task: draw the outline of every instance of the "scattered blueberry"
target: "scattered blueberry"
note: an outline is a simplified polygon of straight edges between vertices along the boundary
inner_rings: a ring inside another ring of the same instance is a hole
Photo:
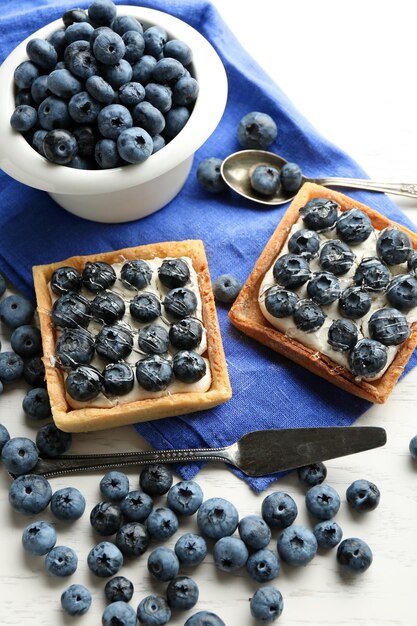
[[[87,558],[87,564],[92,573],[100,577],[110,577],[115,575],[119,571],[123,564],[123,555],[117,546],[110,542],[106,541],[102,541],[94,546],[90,551]]]
[[[213,293],[216,301],[228,304],[234,302],[239,294],[242,288],[242,284],[237,278],[230,274],[223,274],[216,278],[213,284]]]
[[[150,540],[150,535],[146,527],[142,524],[138,522],[128,522],[123,524],[117,532],[115,542],[118,547],[124,556],[137,557],[142,555],[148,548]]]
[[[69,432],[65,432],[61,430],[52,422],[41,427],[36,434],[36,444],[41,455],[46,457],[53,458],[62,455],[70,449],[72,442],[72,434]]]
[[[267,582],[278,576],[280,569],[280,563],[276,554],[269,549],[263,548],[252,554],[249,557],[246,564],[246,568],[250,577],[254,580],[261,583]]]
[[[196,566],[204,560],[208,552],[206,541],[202,536],[191,533],[186,533],[177,540],[174,550],[181,564],[188,566]]]
[[[250,600],[250,610],[253,617],[263,623],[269,623],[274,621],[279,618],[283,610],[283,599],[279,590],[271,586],[266,586],[258,589]]]
[[[341,291],[340,283],[336,276],[329,272],[321,272],[313,275],[307,284],[307,291],[308,295],[316,304],[321,306],[330,304],[335,301],[340,297]]]
[[[221,170],[222,160],[215,157],[209,157],[200,162],[196,174],[198,182],[204,190],[214,193],[220,193],[226,190],[227,186],[221,175]]]
[[[129,480],[127,475],[119,471],[114,470],[106,473],[102,478],[99,485],[101,493],[107,501],[118,501],[124,499],[127,495],[129,491]]]
[[[131,605],[123,601],[117,601],[108,605],[105,609],[102,615],[102,626],[113,626],[117,624],[119,626],[136,626],[137,622],[137,615]]]
[[[386,294],[388,300],[391,305],[401,311],[407,311],[416,306],[417,306],[417,277],[413,274],[408,274],[395,277],[388,286]]]
[[[139,490],[135,490],[128,493],[120,503],[120,507],[125,520],[130,521],[144,522],[149,515],[153,507],[153,500],[149,495]]]
[[[65,546],[56,546],[48,552],[45,558],[45,570],[51,575],[61,577],[67,577],[72,575],[76,571],[78,564],[78,558],[75,552],[72,548]]]
[[[8,440],[4,445],[1,452],[1,459],[7,471],[17,475],[27,474],[34,468],[38,461],[38,451],[34,442],[30,439],[26,437],[15,437]]]
[[[132,582],[124,576],[117,576],[110,579],[106,584],[104,590],[106,599],[111,603],[118,601],[129,602],[133,596],[134,588]]]
[[[289,253],[281,256],[277,259],[273,267],[273,275],[276,282],[286,288],[290,289],[299,287],[309,280],[311,274],[308,261],[302,256]]]
[[[343,317],[350,319],[357,319],[362,317],[368,313],[372,304],[372,299],[368,292],[361,287],[354,286],[346,288],[342,293],[339,300],[339,310]]]
[[[158,355],[152,355],[137,362],[136,367],[136,377],[139,385],[148,391],[161,391],[167,388],[173,378],[173,371],[172,364],[169,360]]]
[[[376,340],[386,345],[398,345],[405,341],[410,334],[410,328],[406,317],[399,311],[395,309],[385,307],[374,312],[368,322],[369,331],[371,338]]]
[[[191,480],[178,482],[171,487],[167,494],[167,504],[175,513],[186,516],[191,516],[198,510],[203,500],[203,493],[198,483]]]
[[[233,504],[223,498],[213,497],[203,502],[197,512],[197,525],[204,536],[214,539],[218,539],[233,534],[237,527],[239,518],[238,512]]]
[[[317,523],[314,527],[313,532],[316,538],[319,547],[326,549],[329,549],[335,547],[341,541],[343,534],[341,527],[335,521],[331,520],[324,520]]]
[[[370,257],[362,260],[357,268],[353,277],[353,281],[359,286],[372,291],[381,291],[386,288],[390,280],[390,273],[387,267],[377,258]]]
[[[366,571],[371,565],[373,558],[372,551],[366,542],[359,538],[349,538],[342,541],[339,545],[337,551],[337,560],[342,569],[349,573],[356,574],[360,574]]]
[[[150,553],[147,563],[148,570],[157,580],[166,582],[172,579],[178,575],[180,564],[177,555],[172,549],[164,547],[158,547]]]
[[[377,253],[381,260],[388,265],[391,266],[406,262],[412,250],[412,244],[409,235],[405,232],[395,227],[388,227],[381,232],[378,238],[376,246]]]
[[[23,296],[17,294],[13,295],[10,295],[0,301],[0,321],[4,323],[8,328],[13,330],[25,324],[30,324],[34,314],[34,308],[31,302]]]
[[[309,229],[318,231],[330,229],[335,225],[338,215],[337,211],[339,206],[336,202],[323,198],[315,198],[308,201],[305,206],[300,209],[299,213],[305,225]]]
[[[45,367],[41,358],[42,357],[37,356],[27,360],[24,362],[23,373],[23,377],[26,382],[33,387],[42,387],[45,383]]]
[[[411,455],[414,460],[417,460],[417,435],[410,440],[409,445],[409,451]]]
[[[300,481],[304,484],[310,487],[323,483],[327,475],[327,467],[321,462],[319,462],[300,467],[297,470],[297,474]]]
[[[279,171],[275,168],[270,166],[258,165],[250,175],[250,184],[252,188],[260,194],[265,196],[269,196],[277,192],[281,185],[280,176]]]
[[[2,451],[4,446],[10,439],[10,435],[6,427],[2,424],[0,424],[0,455]]]
[[[321,248],[319,257],[320,265],[324,271],[338,275],[346,273],[352,266],[355,259],[355,255],[347,244],[337,239],[326,242]]]
[[[141,489],[147,494],[151,496],[163,495],[169,491],[173,481],[173,475],[171,470],[168,466],[160,464],[155,464],[151,465],[148,465],[141,471],[139,479]]]
[[[334,488],[327,484],[323,483],[312,487],[306,492],[305,500],[307,508],[310,514],[320,520],[328,520],[335,516],[340,507],[340,496]]]
[[[286,193],[296,193],[301,186],[303,177],[301,169],[296,163],[292,163],[288,162],[281,168],[280,176],[282,188]]]
[[[358,340],[358,328],[352,320],[348,319],[339,319],[333,321],[328,331],[328,338],[327,340],[329,344],[334,350],[344,352],[352,349],[356,344]]]
[[[361,210],[353,208],[353,209],[343,212],[338,219],[336,223],[336,234],[345,242],[355,245],[366,241],[373,231],[373,227],[370,218]]]
[[[159,507],[152,510],[147,519],[147,529],[152,538],[161,541],[167,540],[177,532],[179,525],[178,519],[175,513],[168,508],[164,507]]]
[[[68,393],[74,400],[82,402],[88,401],[94,399],[100,392],[102,388],[102,377],[99,371],[90,366],[78,366],[75,370],[71,371],[65,381],[65,388]]]
[[[93,508],[90,513],[90,521],[91,525],[97,533],[103,536],[109,536],[114,534],[118,531],[122,524],[122,514],[119,506],[111,502],[98,502]]]
[[[163,626],[171,619],[171,610],[165,598],[159,595],[151,594],[142,599],[139,604],[137,610],[137,617],[141,626]]]
[[[200,611],[190,616],[184,624],[184,626],[226,626],[223,620],[213,612],[208,611]]]
[[[387,348],[381,343],[372,339],[361,339],[355,345],[349,355],[349,365],[352,372],[356,376],[367,378],[372,378],[381,372],[385,366],[387,361]]]
[[[380,500],[380,492],[377,486],[373,483],[364,479],[360,479],[354,481],[348,488],[346,492],[346,499],[351,508],[360,513],[371,511],[375,509],[378,505]]]
[[[243,148],[252,149],[265,149],[274,142],[277,136],[277,127],[274,121],[268,114],[260,112],[250,112],[241,119],[238,126],[237,133],[238,141]]]
[[[45,509],[48,505],[51,499],[52,491],[50,484],[44,477],[32,474],[18,476],[9,489],[9,502],[13,509],[24,515],[36,515]]]
[[[245,566],[249,555],[248,550],[244,542],[240,538],[229,536],[218,539],[214,545],[213,554],[215,564],[221,571],[230,572],[235,572]]]
[[[189,610],[197,603],[199,596],[199,590],[197,584],[192,578],[185,576],[178,576],[171,580],[166,589],[166,594],[168,603],[171,609],[178,610]]]
[[[85,510],[86,504],[85,498],[77,488],[71,487],[67,487],[58,490],[53,493],[51,498],[50,505],[51,511],[56,518],[62,521],[74,521],[80,518],[83,514]]]
[[[315,257],[320,247],[320,239],[316,231],[305,229],[299,229],[292,234],[288,241],[288,249],[290,253],[303,256],[308,259]]]
[[[57,534],[54,526],[48,522],[44,521],[37,521],[28,525],[24,530],[22,536],[22,544],[24,549],[31,554],[39,556],[47,554],[55,545],[57,538]]]
[[[290,495],[282,491],[278,491],[270,494],[263,499],[261,510],[263,519],[270,528],[277,528],[282,529],[291,525],[297,516],[298,510],[296,503]]]
[[[61,595],[61,605],[65,612],[71,616],[82,615],[87,612],[91,605],[92,599],[90,591],[85,586],[78,584],[73,584],[63,591]]]
[[[263,518],[257,515],[248,515],[241,519],[238,524],[238,530],[240,538],[242,539],[247,546],[256,550],[260,550],[268,545],[271,538],[271,530]]]
[[[22,358],[14,352],[10,351],[5,352],[0,352],[0,381],[3,383],[12,383],[18,381],[21,377],[23,373],[24,367],[24,363]]]
[[[267,290],[265,293],[265,298],[264,302],[267,310],[273,317],[282,318],[293,314],[298,300],[298,296],[294,292],[287,290],[275,285]]]
[[[279,556],[287,563],[292,566],[304,566],[312,560],[316,554],[317,550],[317,541],[312,531],[301,525],[293,524],[283,530],[278,539],[277,546]]]
[[[304,332],[313,332],[319,329],[324,324],[326,316],[320,306],[311,300],[299,300],[295,307],[293,315],[293,319],[296,327]]]

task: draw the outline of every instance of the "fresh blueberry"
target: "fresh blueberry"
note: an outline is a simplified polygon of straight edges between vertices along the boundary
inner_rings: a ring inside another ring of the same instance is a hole
[[[243,148],[252,149],[265,149],[274,142],[277,136],[277,126],[273,119],[267,114],[260,112],[250,112],[240,120],[237,131],[237,137],[240,144]]]
[[[312,531],[302,525],[294,524],[283,530],[278,539],[277,546],[279,556],[288,564],[292,566],[305,566],[313,559],[317,551],[317,541]]]
[[[70,292],[76,292],[80,291],[82,284],[82,276],[78,269],[70,266],[64,266],[55,270],[52,275],[50,282],[51,289],[57,296],[67,294]]]
[[[58,58],[62,58],[66,45],[65,32],[65,28],[61,28],[52,32],[46,39],[53,45],[57,52]]]
[[[260,550],[264,548],[268,545],[271,538],[271,530],[263,518],[257,515],[248,515],[240,520],[238,526],[238,531],[240,537],[248,547],[253,548],[256,550]]]
[[[300,300],[296,305],[293,315],[293,319],[296,327],[304,332],[313,332],[319,329],[324,324],[326,316],[320,306],[314,302],[309,300]]]
[[[358,340],[358,328],[352,320],[348,319],[337,319],[339,320],[334,320],[329,328],[327,340],[329,344],[334,350],[342,352],[350,350],[355,346]]]
[[[271,586],[266,586],[258,589],[250,600],[250,610],[253,617],[263,623],[269,623],[275,621],[282,614],[283,608],[283,599],[279,590]]]
[[[24,367],[24,363],[21,357],[14,352],[10,351],[5,352],[0,352],[0,381],[3,383],[10,383],[18,381],[22,376]]]
[[[320,245],[320,239],[316,231],[305,229],[299,229],[292,234],[288,241],[288,248],[290,253],[303,256],[308,259],[313,258],[318,252]]]
[[[197,524],[201,533],[207,537],[214,539],[219,539],[233,534],[237,527],[239,518],[238,512],[233,504],[223,498],[217,497],[213,497],[203,502],[197,512]]]
[[[136,626],[137,622],[137,615],[131,605],[123,601],[117,601],[108,605],[105,609],[102,615],[102,626],[113,626],[116,624],[120,626]]]
[[[94,339],[91,333],[81,328],[66,328],[59,336],[56,343],[56,348],[55,355],[61,365],[65,367],[73,367],[81,364],[88,365],[91,361],[94,355]]]
[[[15,329],[12,334],[10,340],[12,349],[23,358],[29,358],[37,355],[41,352],[42,348],[41,334],[39,328],[31,325],[22,325]]]
[[[147,563],[148,570],[157,580],[166,582],[177,576],[180,568],[178,557],[172,549],[164,547],[158,547],[150,553]]]
[[[24,61],[15,68],[14,74],[14,81],[17,87],[21,89],[26,89],[30,88],[33,83],[35,79],[39,77],[40,73],[39,67],[31,61]]]
[[[308,201],[305,206],[301,208],[299,212],[302,219],[307,228],[318,231],[330,229],[335,225],[337,218],[339,205],[335,202],[325,198],[315,198]]]
[[[55,129],[68,129],[72,123],[68,111],[67,102],[57,96],[51,95],[46,98],[39,106],[38,111],[38,120],[42,128],[48,131]]]
[[[63,17],[63,22],[65,27],[66,27],[74,23],[76,23],[88,21],[88,15],[84,10],[79,8],[74,8],[76,9],[71,9],[64,12]]]
[[[108,65],[114,65],[120,61],[124,56],[126,49],[125,43],[120,35],[111,30],[102,30],[95,39],[92,47],[95,58],[101,63]]]
[[[212,612],[203,610],[205,611],[200,611],[190,616],[184,624],[184,626],[226,626],[223,620],[219,616]]]
[[[50,90],[49,90],[47,85],[48,75],[41,75],[33,82],[31,88],[30,92],[32,97],[36,104],[40,104],[43,100],[51,94]],[[37,120],[37,114],[36,117]]]
[[[389,266],[400,264],[406,262],[412,250],[412,245],[411,240],[408,234],[396,227],[390,227],[383,230],[379,235],[376,246],[377,253],[380,259]]]
[[[317,523],[314,527],[313,532],[316,538],[318,546],[325,549],[330,549],[336,546],[341,541],[343,534],[341,527],[335,521],[331,520],[324,520]]]
[[[99,371],[90,366],[78,366],[75,370],[71,371],[65,381],[65,387],[68,394],[76,401],[85,402],[94,399],[101,392],[103,380]]]
[[[85,80],[93,76],[97,76],[99,70],[99,66],[91,50],[89,49],[81,49],[69,56],[67,61],[68,67],[72,74],[79,78]],[[86,85],[84,85],[85,89]]]
[[[100,489],[101,493],[106,500],[112,502],[121,500],[126,497],[129,491],[129,480],[126,474],[119,471],[108,471],[102,478],[100,482]]]
[[[327,484],[323,483],[312,487],[308,490],[305,497],[306,507],[310,514],[320,520],[328,520],[335,516],[340,507],[340,496],[334,488]]]
[[[10,439],[10,435],[6,427],[2,424],[0,424],[0,455],[2,451],[4,446]]]
[[[91,319],[91,309],[90,302],[83,296],[76,293],[70,292],[61,296],[54,302],[52,310],[52,320],[55,326],[59,328],[76,328],[81,327],[85,328],[89,323]]]
[[[34,308],[31,302],[23,296],[17,294],[15,295],[10,295],[0,301],[0,321],[4,323],[9,329],[13,330],[18,327],[31,322],[34,314]]]
[[[199,91],[199,85],[196,79],[190,76],[182,76],[178,80],[173,87],[172,98],[174,103],[178,105],[187,106],[194,102],[197,98]]]
[[[203,500],[203,493],[201,488],[197,482],[190,480],[184,480],[186,481],[181,481],[171,486],[167,494],[167,504],[174,512],[180,515],[189,516],[193,515],[199,508]]]
[[[30,60],[31,61],[44,70],[50,71],[54,67],[58,60],[58,56],[56,51],[52,44],[45,39],[39,38],[33,38],[27,43],[26,52]]]
[[[336,223],[336,232],[341,240],[353,245],[361,243],[367,240],[373,231],[373,227],[370,218],[362,211],[356,208],[343,212],[338,219]]]
[[[354,286],[346,288],[342,293],[339,300],[339,310],[343,317],[350,319],[357,319],[362,317],[368,313],[372,304],[372,299],[368,292],[361,287]]]
[[[153,144],[151,136],[144,129],[137,127],[133,127],[122,130],[117,139],[117,148],[120,156],[128,163],[139,163],[145,161],[153,153]]]
[[[297,474],[300,481],[304,484],[310,487],[320,484],[324,481],[327,475],[327,467],[321,462],[319,462],[300,467],[297,470]]]
[[[261,510],[262,516],[267,525],[271,528],[277,528],[282,529],[291,525],[297,516],[298,510],[296,503],[290,495],[282,491],[278,491],[270,494],[263,499]]]
[[[90,41],[85,40],[76,40],[66,45],[63,56],[64,56],[64,63],[66,68],[68,68],[70,64],[72,57],[76,55],[80,52],[87,51],[91,51]],[[90,38],[94,36],[95,30],[91,33]]]
[[[70,449],[72,442],[72,434],[68,432],[65,432],[56,427],[54,423],[50,423],[41,427],[38,431],[36,437],[36,444],[41,455],[52,458],[62,455]]]
[[[182,382],[189,384],[195,383],[203,378],[206,373],[206,363],[203,357],[192,351],[183,350],[176,353],[173,359],[173,371],[176,378]]]
[[[339,545],[337,551],[337,560],[342,569],[351,574],[360,574],[366,571],[371,565],[373,558],[372,551],[366,542],[359,538],[349,538],[342,541]]]
[[[103,104],[108,105],[112,102],[115,96],[115,92],[112,86],[107,82],[101,76],[97,75],[93,75],[88,77],[85,84],[85,87],[89,94],[97,101]]]
[[[184,66],[186,66],[190,64],[192,60],[192,51],[188,45],[184,42],[180,40],[172,39],[167,41],[163,48],[163,52],[164,56],[176,59]]]
[[[38,461],[38,451],[34,442],[30,439],[26,437],[13,437],[6,442],[3,447],[1,453],[1,459],[7,471],[17,475],[28,474],[36,465]]]
[[[145,94],[144,87],[140,83],[136,82],[128,82],[121,86],[118,93],[121,103],[126,106],[131,107],[135,106],[140,102],[144,100]],[[139,37],[141,36],[137,33],[131,32]]]
[[[110,104],[102,109],[98,115],[97,120],[100,133],[106,138],[116,140],[121,132],[126,129],[132,127],[133,123],[132,117],[129,111],[125,106],[117,104]]]
[[[108,541],[102,541],[95,545],[90,551],[87,558],[87,564],[92,573],[100,577],[110,577],[115,575],[119,571],[123,564],[123,555],[116,545]]]
[[[130,601],[133,595],[134,589],[132,582],[124,576],[116,576],[108,581],[105,586],[104,590],[106,599],[111,603],[119,601],[128,602]]]
[[[381,343],[372,339],[360,339],[349,354],[349,367],[355,376],[367,378],[372,378],[381,372],[387,363],[387,348]]]
[[[33,474],[18,476],[9,489],[9,502],[13,509],[24,515],[36,515],[45,509],[48,505],[51,499],[52,494],[52,490],[50,485],[46,478]]]
[[[127,32],[132,31],[143,33],[143,28],[141,24],[135,17],[131,16],[118,16],[113,19],[111,24],[111,28],[117,33],[121,36]]]
[[[149,135],[153,137],[163,131],[165,127],[165,118],[161,112],[149,102],[144,101],[137,104],[134,108],[132,112],[133,121],[135,125],[144,129]]]
[[[156,58],[148,54],[144,54],[132,67],[133,72],[132,75],[132,80],[139,82],[144,86],[151,81],[152,77],[152,73],[153,69],[157,62]]]
[[[103,536],[108,536],[112,535],[118,531],[122,524],[122,515],[120,507],[116,504],[112,502],[98,502],[93,508],[90,513],[90,523],[91,525],[97,533]]]
[[[50,161],[57,164],[64,165],[68,163],[76,156],[78,148],[77,142],[73,134],[64,129],[54,129],[47,132],[43,142],[43,150],[46,158]]]
[[[61,606],[68,615],[72,616],[85,614],[91,606],[92,599],[90,591],[85,586],[78,584],[73,584],[63,591],[61,595]]]
[[[113,325],[104,326],[97,335],[95,341],[95,350],[101,357],[111,362],[116,362],[124,359],[132,352],[133,346],[133,337],[130,328],[121,325],[115,324]]]
[[[143,323],[152,322],[160,316],[161,312],[161,304],[159,298],[151,293],[140,293],[133,298],[130,302],[129,309],[132,317],[136,320]]]
[[[36,356],[24,362],[23,377],[26,382],[33,387],[40,387],[45,384],[45,367],[42,360],[40,356]]]
[[[35,102],[31,94],[31,89],[27,88],[29,89],[21,89],[17,91],[15,98],[15,107],[23,105],[33,106],[34,107],[36,103]]]
[[[398,345],[405,341],[410,334],[410,330],[407,319],[401,312],[393,308],[382,308],[374,312],[370,318],[368,324],[369,331],[371,338],[376,340],[386,345]]]
[[[151,26],[144,31],[145,49],[145,54],[154,56],[156,59],[159,58],[163,51],[164,46],[167,42],[168,36],[166,32],[163,28],[156,26]]]
[[[184,75],[184,67],[178,60],[168,57],[164,57],[159,59],[153,69],[152,73],[152,77],[155,82],[162,85],[173,85],[177,83],[180,78]]]
[[[298,164],[289,162],[283,165],[281,169],[280,176],[282,188],[286,193],[296,193],[301,186],[302,182],[302,173],[301,169]]]
[[[197,298],[193,291],[185,287],[179,287],[173,289],[166,294],[163,304],[166,312],[176,319],[181,319],[193,315],[197,307]]]
[[[65,546],[56,546],[48,552],[45,558],[45,568],[48,574],[59,577],[67,577],[72,575],[76,571],[78,564],[78,558],[75,552],[72,548]]]
[[[97,293],[110,288],[116,280],[116,274],[112,266],[104,262],[97,261],[99,262],[87,262],[82,273],[82,281],[85,288],[94,293]]]
[[[289,253],[281,256],[277,259],[273,267],[273,275],[276,282],[286,288],[290,289],[299,287],[309,280],[311,274],[308,261],[302,256]]]
[[[147,262],[139,259],[126,261],[121,268],[120,277],[124,285],[130,289],[136,289],[140,290],[143,289],[151,283],[152,271]]]
[[[73,487],[67,487],[58,490],[52,494],[50,505],[51,511],[56,518],[63,521],[73,521],[78,519],[83,515],[86,506],[86,502],[84,497],[79,490]]]
[[[106,366],[102,374],[103,376],[103,382],[105,393],[112,395],[124,395],[128,393],[133,389],[134,383],[134,375],[132,367],[128,364],[124,362],[117,363],[111,363]]]
[[[162,263],[158,270],[158,277],[161,283],[166,287],[170,289],[185,286],[190,280],[190,271],[187,263],[183,260],[179,258],[172,259],[165,259]]]
[[[88,10],[88,16],[92,22],[101,26],[106,25],[110,25],[116,17],[117,12],[117,8],[115,4],[110,0],[93,0],[93,2],[89,5]]]
[[[375,509],[378,505],[380,500],[380,492],[377,486],[373,483],[364,479],[355,480],[347,489],[346,494],[347,501],[351,508],[360,513],[371,511]]]
[[[151,594],[142,599],[139,604],[137,610],[137,617],[141,626],[163,626],[171,619],[171,610],[165,598],[159,595]]]
[[[216,193],[220,193],[226,190],[227,186],[220,173],[222,161],[220,158],[213,157],[209,157],[200,162],[196,172],[197,180],[203,189],[209,192]]]
[[[29,105],[22,104],[16,107],[10,119],[10,124],[13,129],[22,132],[28,131],[36,125],[37,121],[37,112],[35,108]]]
[[[89,42],[91,35],[94,31],[94,27],[88,22],[81,22],[79,23],[74,23],[68,26],[65,31],[65,37],[67,44],[80,41],[85,41]]]
[[[216,301],[224,303],[229,304],[235,301],[240,292],[242,288],[242,283],[236,277],[231,274],[223,274],[216,278],[213,284],[213,293]]]
[[[103,77],[116,91],[124,84],[131,81],[133,76],[133,72],[132,67],[125,59],[121,59],[119,62],[113,65],[101,65],[101,72]],[[125,117],[128,119],[128,116]]]
[[[165,135],[170,139],[171,139],[178,135],[179,133],[184,127],[188,120],[190,116],[190,111],[188,107],[182,106],[173,106],[166,114],[165,119],[166,123],[164,131]]]
[[[172,324],[169,331],[169,340],[173,347],[182,350],[192,350],[197,348],[201,342],[203,334],[203,328],[201,323],[197,318],[188,317],[180,320]]]
[[[407,268],[410,273],[416,273],[417,269],[417,251],[412,251],[409,256],[407,262]]]
[[[329,272],[320,272],[313,275],[307,285],[307,292],[309,297],[317,304],[321,306],[332,303],[340,297],[341,291],[340,284],[336,276]]]
[[[390,274],[388,268],[377,258],[370,257],[362,260],[355,272],[353,279],[356,284],[372,291],[381,291],[386,288],[390,280]]]
[[[147,519],[147,525],[148,531],[152,538],[161,541],[167,540],[177,532],[179,524],[178,519],[174,512],[165,507],[160,507],[152,510]]]
[[[136,365],[136,377],[139,385],[148,391],[155,392],[165,390],[173,379],[173,371],[172,364],[169,360],[164,358],[159,355],[153,355],[140,360]]]
[[[100,104],[86,91],[81,91],[73,96],[69,101],[68,106],[69,116],[78,124],[92,124],[96,119],[100,110]]]
[[[148,548],[150,541],[150,533],[144,525],[138,522],[127,522],[118,529],[116,536],[115,543],[125,557],[126,556],[137,557],[142,555]]]
[[[417,306],[417,277],[413,274],[408,274],[395,277],[388,286],[386,294],[387,298],[391,305],[401,311],[407,311]]]
[[[22,536],[22,544],[24,549],[31,554],[39,556],[47,554],[55,545],[57,538],[57,534],[54,526],[48,522],[44,521],[36,521],[27,526],[24,530]]]
[[[208,548],[205,539],[199,535],[191,533],[186,533],[177,540],[174,550],[181,564],[188,566],[196,566],[204,560],[207,554]]]
[[[266,291],[264,303],[267,310],[273,317],[282,318],[293,314],[299,297],[293,292],[279,287],[275,285]]]
[[[125,312],[125,304],[122,298],[117,294],[111,291],[104,291],[97,294],[91,303],[91,311],[94,317],[105,324],[111,324],[122,319]]]
[[[246,565],[249,555],[248,550],[245,544],[241,539],[236,537],[225,536],[215,542],[213,552],[214,562],[217,568],[223,571],[232,573],[237,571]]]
[[[417,460],[417,435],[410,440],[409,445],[409,451],[411,455],[414,460]]]
[[[195,606],[199,597],[199,590],[197,584],[192,578],[185,576],[178,576],[171,580],[166,589],[166,594],[168,603],[171,609],[180,610],[188,610]]]
[[[325,271],[338,275],[346,273],[352,266],[355,258],[355,255],[347,244],[337,239],[335,239],[327,242],[323,245],[320,251],[319,260],[321,268]]]
[[[268,582],[278,576],[280,569],[280,563],[276,554],[269,549],[264,548],[250,555],[246,564],[246,568],[251,578],[260,583]]]
[[[144,522],[149,515],[153,507],[153,502],[151,497],[147,494],[139,490],[134,490],[127,494],[120,504],[120,507],[125,520],[128,521]]]
[[[135,31],[130,30],[123,33],[122,38],[125,45],[126,51],[125,49],[124,59],[128,61],[133,66],[142,56],[144,52],[145,44],[144,38],[142,33]]]
[[[163,495],[169,491],[173,481],[173,474],[168,466],[159,464],[147,465],[141,472],[139,479],[141,489],[147,494],[151,496]]]
[[[278,170],[272,166],[258,165],[250,175],[250,186],[261,195],[269,196],[277,192],[280,187],[280,175]]]
[[[99,166],[103,169],[107,169],[117,167],[120,163],[120,156],[117,149],[117,145],[115,141],[111,139],[101,139],[96,142],[94,156],[95,160]]]
[[[53,71],[48,75],[47,84],[48,89],[53,95],[63,99],[68,99],[82,91],[82,82],[67,69],[59,69]]]

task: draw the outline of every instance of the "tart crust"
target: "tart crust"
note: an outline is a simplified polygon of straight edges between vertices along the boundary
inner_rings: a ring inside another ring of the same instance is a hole
[[[409,338],[402,344],[393,361],[381,378],[373,381],[359,380],[345,368],[337,364],[325,355],[305,346],[295,339],[289,337],[271,325],[264,317],[258,303],[258,293],[262,280],[287,240],[292,227],[299,218],[299,209],[312,199],[318,197],[328,198],[338,203],[342,212],[356,207],[368,215],[374,227],[381,230],[389,226],[394,225],[409,235],[414,249],[417,249],[417,235],[408,229],[394,222],[367,206],[343,194],[312,183],[305,183],[294,199],[265,247],[229,313],[232,324],[249,336],[348,392],[374,403],[384,403],[401,375],[417,343],[417,323],[412,324]]]
[[[53,418],[58,428],[68,432],[85,432],[105,429],[208,409],[229,400],[232,394],[212,290],[208,265],[203,242],[199,240],[178,241],[157,243],[86,256],[75,256],[56,263],[33,267],[33,274],[42,339],[46,380]],[[52,274],[56,269],[65,265],[70,265],[82,271],[86,262],[102,261],[113,264],[127,260],[181,257],[190,257],[197,275],[202,304],[203,324],[207,332],[207,357],[211,368],[212,384],[206,392],[175,393],[166,396],[119,404],[110,408],[100,408],[86,407],[73,410],[66,401],[63,373],[58,367],[54,367],[56,332],[51,319],[52,300],[49,285]]]

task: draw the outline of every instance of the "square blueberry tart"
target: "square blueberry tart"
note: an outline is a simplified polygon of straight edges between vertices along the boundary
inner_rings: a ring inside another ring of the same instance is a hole
[[[417,235],[374,210],[342,194],[308,182],[299,191],[260,256],[229,314],[231,322],[243,332],[350,393],[376,403],[385,402],[401,374],[417,343]]]
[[[33,267],[33,273],[42,337],[47,384],[54,421],[61,430],[74,432],[100,430],[137,422],[184,414],[210,408],[230,399],[231,391],[203,242],[197,240],[175,242],[163,242],[94,255],[73,257],[58,263]]]

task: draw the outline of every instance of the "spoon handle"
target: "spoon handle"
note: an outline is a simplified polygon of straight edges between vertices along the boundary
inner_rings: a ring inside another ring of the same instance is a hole
[[[309,181],[324,186],[330,186],[352,188],[374,191],[378,191],[391,194],[401,195],[417,199],[417,184],[409,183],[385,183],[373,181],[365,179],[326,177],[327,178],[309,179]]]

